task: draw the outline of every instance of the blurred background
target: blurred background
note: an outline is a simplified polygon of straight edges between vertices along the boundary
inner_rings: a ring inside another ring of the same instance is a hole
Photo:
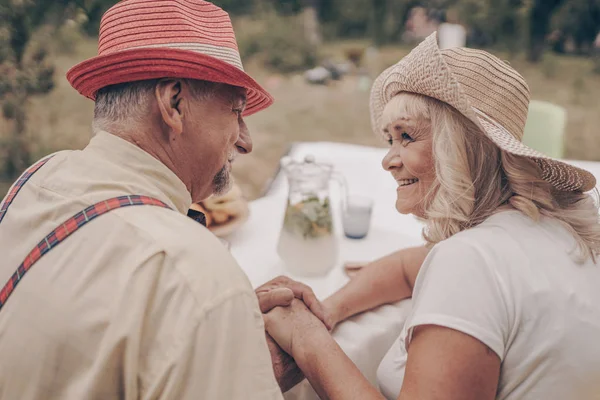
[[[550,114],[563,116],[548,129],[557,130],[559,143],[555,155],[571,159],[600,160],[600,0],[214,0],[231,15],[245,68],[275,96],[274,106],[247,119],[255,145],[254,153],[237,159],[234,169],[235,178],[249,199],[260,197],[278,167],[279,159],[294,141],[328,141],[384,146],[371,132],[368,107],[369,90],[374,78],[385,68],[396,62],[421,40],[438,29],[442,46],[464,45],[488,50],[507,61],[524,75],[530,86],[533,99],[558,106]],[[0,0],[0,199],[10,184],[33,161],[55,150],[83,148],[89,142],[93,103],[72,90],[64,74],[73,65],[96,54],[98,29],[102,13],[117,1],[111,0]]]

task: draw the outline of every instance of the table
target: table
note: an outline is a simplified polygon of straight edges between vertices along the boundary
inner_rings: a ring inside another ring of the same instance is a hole
[[[397,185],[389,173],[383,170],[380,164],[387,149],[337,143],[317,142],[313,143],[295,143],[288,154],[299,161],[309,154],[314,156],[317,162],[329,162],[346,177],[350,193],[368,195],[375,200],[370,233],[365,239],[355,240],[344,238],[340,225],[339,188],[332,183],[331,197],[333,206],[335,230],[340,241],[339,262],[327,276],[320,278],[306,278],[293,275],[286,271],[276,252],[277,241],[283,218],[287,196],[287,185],[282,173],[277,174],[265,196],[250,203],[250,218],[246,224],[227,238],[230,243],[232,253],[255,287],[279,275],[287,275],[312,287],[318,298],[324,299],[349,281],[342,269],[343,262],[371,260],[400,249],[424,243],[421,237],[422,223],[413,216],[400,215],[394,208]],[[392,305],[387,305],[354,317],[340,324],[333,333],[334,338],[372,384],[376,385],[376,371],[381,360],[393,342],[399,335],[410,309],[410,300],[405,300]],[[287,400],[310,400],[319,398],[308,382],[304,381],[284,395]],[[573,164],[589,170],[600,180],[600,163],[585,161],[567,161]]]

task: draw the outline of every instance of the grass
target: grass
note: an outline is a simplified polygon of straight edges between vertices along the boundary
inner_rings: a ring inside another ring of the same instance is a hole
[[[369,90],[361,89],[358,77],[352,76],[328,86],[308,86],[300,75],[284,76],[270,73],[252,62],[246,62],[246,69],[274,95],[276,102],[271,108],[247,119],[254,143],[254,153],[237,159],[234,169],[236,180],[250,199],[260,196],[269,180],[277,169],[279,160],[293,141],[334,141],[379,146],[383,144],[371,134],[368,107]],[[540,65],[532,65],[519,57],[510,60],[511,64],[524,75],[530,86],[533,99],[550,101],[566,108],[568,115],[566,142],[566,158],[600,161],[600,143],[598,131],[600,124],[600,75],[592,74],[593,64],[591,59],[552,56]],[[65,78],[66,70],[77,62],[94,55],[96,51],[96,41],[85,39],[79,41],[70,54],[58,54],[55,58],[57,88],[49,94],[32,100],[29,111],[28,133],[38,156],[58,149],[81,149],[89,140],[93,103],[79,96],[70,86]],[[371,77],[398,60],[411,49],[405,47],[385,47],[371,57],[367,65]],[[366,46],[362,41],[328,44],[322,48],[322,53],[341,59],[346,49]],[[4,191],[0,185],[0,195]]]

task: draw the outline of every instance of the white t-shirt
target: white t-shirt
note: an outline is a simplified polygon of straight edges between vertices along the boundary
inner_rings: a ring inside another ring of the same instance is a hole
[[[383,359],[378,370],[378,378],[380,389],[387,399],[396,399],[402,386],[407,356],[407,347],[413,327],[430,323],[463,332],[478,339],[494,351],[502,361],[497,398],[502,400],[545,399],[600,399],[600,266],[589,261],[582,265],[576,264],[568,252],[574,248],[574,238],[558,221],[543,217],[538,224],[518,211],[505,211],[494,215],[478,226],[460,233],[436,245],[427,257],[417,278],[413,295],[413,309],[400,336]]]

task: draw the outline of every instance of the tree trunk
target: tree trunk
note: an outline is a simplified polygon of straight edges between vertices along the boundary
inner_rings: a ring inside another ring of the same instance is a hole
[[[320,27],[318,15],[319,4],[319,0],[307,0],[305,3],[306,5],[303,11],[304,19],[304,27],[306,39],[313,47],[317,47],[321,44],[321,40]]]
[[[387,8],[387,0],[373,0],[373,9],[371,23],[371,31],[373,36],[373,40],[376,46],[379,46],[385,43],[386,39],[385,25],[385,21]]]
[[[550,21],[553,13],[564,0],[535,0],[530,12],[529,19],[530,40],[529,45],[528,59],[532,62],[537,62],[541,61],[545,47],[546,37],[549,31]]]
[[[23,57],[28,43],[30,39],[31,33],[26,21],[26,15],[19,13],[12,16],[10,23],[11,32],[10,33],[10,46],[14,53],[16,63],[19,68],[22,67]]]

